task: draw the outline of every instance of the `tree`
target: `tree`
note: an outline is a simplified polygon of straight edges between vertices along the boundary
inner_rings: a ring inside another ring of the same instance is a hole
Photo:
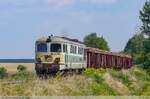
[[[133,59],[136,64],[142,64],[145,69],[150,68],[150,1],[147,0],[145,3],[143,8],[140,12],[140,18],[143,24],[141,33],[139,34],[134,35],[131,39],[130,38],[124,50],[124,52],[125,52],[132,55]],[[144,37],[145,34],[149,37],[147,38]]]
[[[146,55],[145,53],[144,62],[143,64],[145,69],[150,69],[150,53],[147,53]]]
[[[146,1],[144,6],[142,10],[140,12],[140,18],[143,23],[142,30],[144,33],[150,36],[150,1]]]
[[[144,68],[148,69],[149,68],[150,70],[150,37],[146,39],[144,43],[144,49],[145,53],[144,62]]]
[[[147,38],[144,43],[144,49],[145,53],[150,53],[150,38]]]
[[[148,0],[145,2],[143,9],[140,11],[140,18],[143,23],[142,30],[142,32],[146,34],[147,36],[148,34],[148,38],[146,40],[145,38],[144,45],[144,59],[143,63],[145,68],[150,68],[150,1]]]
[[[144,48],[145,50],[145,45],[144,45],[146,38],[143,37],[145,36],[141,33],[139,34],[134,35],[131,39],[130,38],[126,45],[125,50],[124,48],[124,52],[130,54],[133,58],[134,62],[137,64],[143,63],[144,61],[144,55],[145,51]]]
[[[88,35],[84,38],[84,43],[89,47],[97,48],[105,50],[109,50],[108,44],[106,40],[102,37],[98,37],[96,33],[92,33]]]

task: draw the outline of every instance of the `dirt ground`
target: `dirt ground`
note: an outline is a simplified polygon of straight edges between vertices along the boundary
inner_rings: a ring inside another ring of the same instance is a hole
[[[6,68],[8,72],[16,72],[17,70],[17,66],[19,65],[23,65],[28,68],[26,69],[29,71],[34,71],[34,67],[35,67],[34,63],[0,63],[0,67],[5,67]]]

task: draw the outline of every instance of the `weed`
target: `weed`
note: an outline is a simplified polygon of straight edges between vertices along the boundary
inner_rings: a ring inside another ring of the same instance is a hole
[[[18,65],[17,70],[19,71],[17,72],[22,72],[27,70],[27,68],[26,67],[22,65]]]
[[[20,71],[22,72],[18,72],[12,75],[10,78],[16,80],[23,80],[34,79],[36,77],[35,73],[33,73],[25,71]]]
[[[143,95],[148,96],[150,96],[150,82],[145,82],[146,86],[145,87],[145,92],[144,90]]]
[[[3,67],[0,67],[0,79],[2,79],[8,76],[7,70]]]

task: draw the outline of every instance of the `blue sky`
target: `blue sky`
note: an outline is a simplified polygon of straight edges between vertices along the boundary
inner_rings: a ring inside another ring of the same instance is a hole
[[[145,1],[146,0],[0,0],[0,58],[34,58],[34,43],[37,38],[42,36],[46,36],[52,34],[61,36],[64,35],[72,38],[76,38],[82,40],[84,36],[92,32],[96,32],[99,36],[103,36],[107,40],[112,51],[119,51],[123,50],[128,39],[134,35],[138,30],[141,24],[139,18],[139,11],[142,7]]]

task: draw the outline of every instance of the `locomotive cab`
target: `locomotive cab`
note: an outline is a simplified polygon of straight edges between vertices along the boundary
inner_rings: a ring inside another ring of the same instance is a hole
[[[35,68],[37,73],[41,73],[42,72],[46,73],[57,72],[59,69],[60,65],[64,65],[64,56],[62,47],[63,48],[62,44],[63,45],[62,43],[57,41],[57,42],[53,40],[49,41],[48,42],[46,38],[44,38],[42,39],[37,41],[35,45],[36,47],[35,46],[36,50],[35,48],[36,54],[35,58],[36,62],[36,66]]]

